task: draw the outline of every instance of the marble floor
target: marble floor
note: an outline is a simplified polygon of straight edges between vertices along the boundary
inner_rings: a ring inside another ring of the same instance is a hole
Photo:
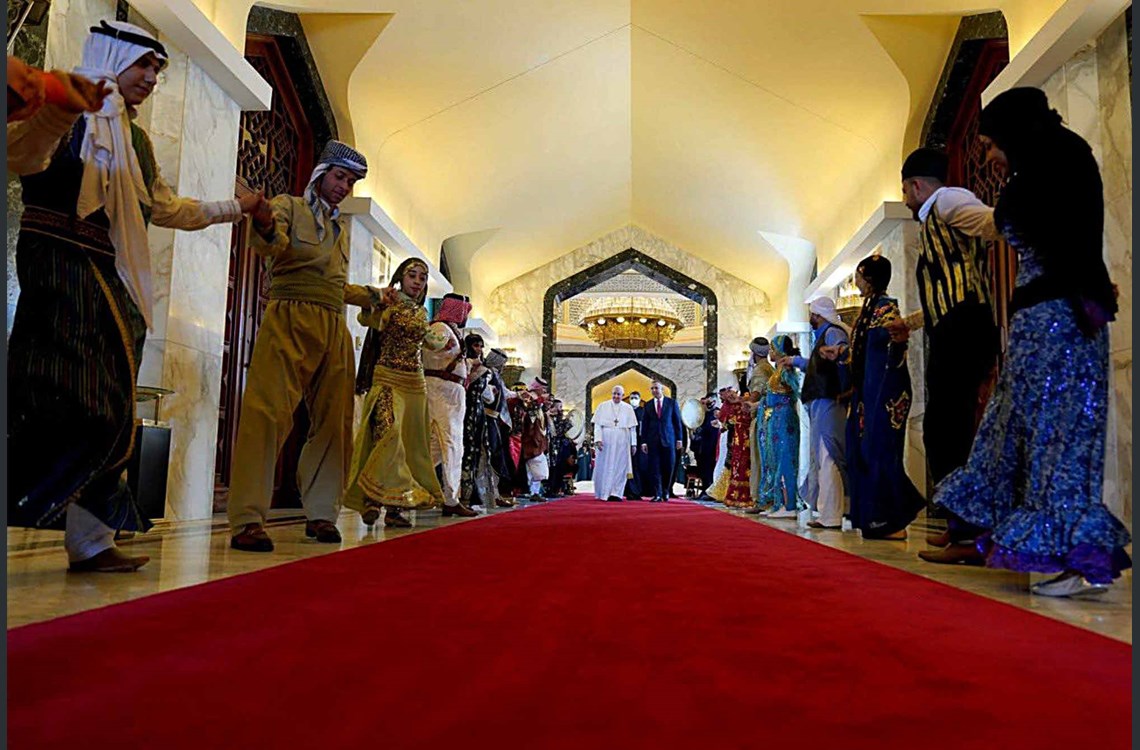
[[[526,512],[537,504],[523,503],[516,509],[497,509],[474,519],[443,519],[438,510],[417,512],[411,529],[391,530],[379,525],[368,529],[355,512],[342,512],[339,524],[344,539],[341,545],[325,545],[304,538],[302,518],[294,511],[275,511],[268,528],[277,548],[273,554],[241,553],[228,548],[229,532],[223,517],[207,521],[160,523],[149,533],[120,543],[128,553],[150,555],[152,562],[134,574],[67,574],[61,532],[8,529],[7,582],[8,628],[15,627],[321,555],[419,533],[455,523],[482,523],[490,514]],[[910,538],[906,542],[863,541],[858,533],[797,528],[795,521],[769,520],[709,504],[713,508],[739,516],[743,522],[760,523],[858,556],[1130,643],[1132,639],[1132,574],[1128,570],[1105,597],[1092,600],[1049,599],[1028,594],[1030,576],[1011,572],[925,563],[917,559],[917,551],[926,548],[924,537],[929,530],[940,530],[939,523],[921,517],[909,528]],[[589,491],[589,483],[579,483],[579,491]]]

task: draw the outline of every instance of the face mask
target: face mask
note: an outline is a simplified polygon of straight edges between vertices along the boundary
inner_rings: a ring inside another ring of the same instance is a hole
[[[631,405],[635,407],[636,408],[640,403],[640,397],[631,397],[630,401]]]

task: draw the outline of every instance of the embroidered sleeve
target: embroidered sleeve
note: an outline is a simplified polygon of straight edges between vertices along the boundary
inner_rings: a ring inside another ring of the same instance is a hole
[[[436,351],[445,349],[451,340],[445,324],[434,324],[429,326],[424,337],[424,344],[429,350]]]
[[[46,169],[60,141],[71,129],[80,115],[74,113],[70,113],[55,105],[47,104],[28,119],[7,124],[8,148],[8,171],[20,176],[35,174]]]

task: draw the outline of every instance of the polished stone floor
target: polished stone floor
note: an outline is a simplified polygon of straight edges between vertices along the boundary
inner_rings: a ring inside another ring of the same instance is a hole
[[[293,511],[276,511],[268,529],[277,547],[273,554],[241,553],[228,548],[229,533],[224,520],[161,523],[149,533],[121,543],[128,553],[150,555],[152,562],[134,574],[67,574],[61,532],[8,529],[8,628],[15,627],[303,559],[423,532],[449,524],[485,522],[486,515],[470,519],[442,519],[439,510],[414,513],[414,528],[398,530],[364,526],[355,512],[343,512],[339,524],[344,540],[341,545],[325,545],[304,538],[302,519]],[[1130,643],[1132,639],[1131,571],[1126,572],[1105,597],[1092,600],[1049,599],[1028,594],[1031,576],[1004,571],[930,564],[918,560],[916,552],[927,547],[923,539],[928,530],[938,530],[937,523],[921,517],[909,528],[910,538],[906,542],[863,541],[857,532],[799,529],[795,521],[768,520],[709,504],[714,508],[740,516],[742,522],[763,524],[871,560]],[[526,512],[541,505],[524,503],[517,509],[492,510],[489,515],[507,512]],[[589,483],[580,483],[578,491],[589,491]],[[1034,582],[1049,576],[1033,576]]]

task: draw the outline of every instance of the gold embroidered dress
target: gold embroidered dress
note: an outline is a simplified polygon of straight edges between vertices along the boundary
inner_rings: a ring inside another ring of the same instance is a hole
[[[379,355],[373,372],[372,385],[364,401],[362,421],[355,440],[349,485],[345,498],[345,506],[362,512],[371,504],[406,508],[423,508],[443,504],[443,493],[431,461],[426,390],[422,361],[422,347],[438,350],[445,346],[447,339],[431,330],[425,309],[401,292],[397,303],[383,308],[363,311],[357,319],[380,332]]]

